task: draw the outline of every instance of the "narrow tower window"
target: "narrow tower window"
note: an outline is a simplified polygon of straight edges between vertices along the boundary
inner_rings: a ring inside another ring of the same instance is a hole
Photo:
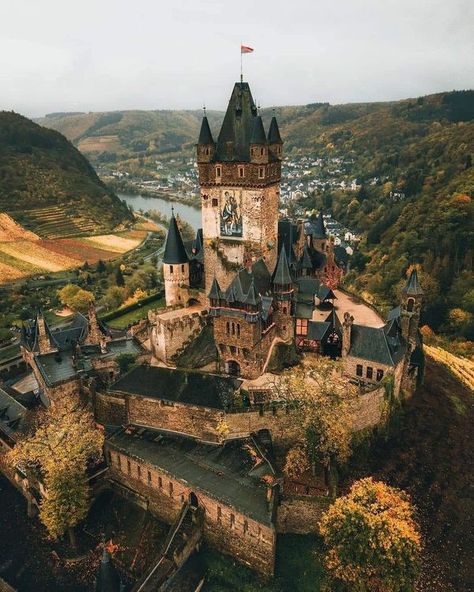
[[[264,179],[265,177],[265,167],[259,167],[258,170],[258,178],[260,179]]]
[[[244,166],[239,166],[238,169],[238,174],[239,178],[244,178],[245,174],[245,170]]]

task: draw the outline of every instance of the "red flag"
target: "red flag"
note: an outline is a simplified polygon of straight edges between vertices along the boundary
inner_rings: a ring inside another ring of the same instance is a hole
[[[255,50],[253,48],[243,45],[241,45],[241,54],[251,53]]]

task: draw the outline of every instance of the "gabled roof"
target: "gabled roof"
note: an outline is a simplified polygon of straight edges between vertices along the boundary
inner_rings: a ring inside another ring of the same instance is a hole
[[[298,265],[300,269],[311,269],[313,268],[313,264],[311,258],[310,252],[307,244],[305,244],[303,249],[303,253],[302,254],[299,262]]]
[[[164,264],[181,264],[186,263],[189,261],[179,228],[178,227],[174,212],[171,217],[166,242],[163,260]]]
[[[252,144],[266,144],[267,142],[266,134],[265,133],[262,119],[259,114],[254,120],[250,142]]]
[[[271,144],[283,144],[283,142],[280,135],[279,128],[277,121],[275,116],[273,116],[270,124],[268,136],[268,142]]]
[[[278,221],[278,246],[279,252],[284,245],[286,251],[289,262],[292,263],[294,259],[294,250],[293,245],[297,242],[298,238],[297,225],[288,219],[282,219]]]
[[[318,298],[322,301],[329,299],[337,299],[337,298],[333,291],[327,286],[323,284],[321,284],[318,291]]]
[[[208,121],[207,117],[203,116],[198,142],[199,145],[207,145],[214,144],[214,142]]]
[[[320,281],[316,278],[304,276],[297,279],[296,283],[298,286],[298,294],[308,294],[312,296],[317,295],[320,287]]]
[[[273,276],[273,284],[281,286],[287,285],[292,283],[292,278],[290,272],[286,251],[284,246],[282,246],[276,267]]]
[[[254,306],[258,305],[258,304],[260,300],[259,296],[256,290],[254,281],[252,278],[252,282],[249,289],[247,294],[244,300],[245,304],[248,304]]]
[[[418,269],[414,268],[411,273],[409,278],[403,290],[404,294],[412,296],[421,295],[425,294],[419,283],[418,278],[417,270]]]
[[[248,83],[244,82],[237,82],[234,87],[217,141],[216,161],[233,161],[250,162],[250,140],[253,129],[254,121],[257,116],[257,110]]]
[[[329,331],[331,327],[331,323],[324,321],[325,322],[317,321],[310,321],[308,324],[307,338],[311,340],[322,341]]]
[[[351,356],[386,365],[393,366],[397,364],[403,356],[405,351],[405,343],[394,324],[391,324],[390,332],[387,336],[386,327],[375,328],[361,325],[353,324],[351,334],[351,346],[349,352]]]

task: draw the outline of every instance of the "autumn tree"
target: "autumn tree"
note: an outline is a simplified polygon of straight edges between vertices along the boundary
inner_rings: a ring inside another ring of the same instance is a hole
[[[414,512],[408,496],[402,491],[370,478],[365,478],[353,484],[348,494],[337,499],[329,508],[323,516],[320,523],[320,531],[326,547],[325,564],[329,573],[335,580],[344,583],[348,592],[411,592],[418,572],[421,541],[419,530],[414,518]]]
[[[94,296],[92,292],[85,290],[74,284],[68,284],[58,291],[58,295],[61,302],[64,305],[75,311],[86,312],[88,309],[90,302],[94,302]]]
[[[342,378],[340,363],[324,357],[314,356],[306,356],[302,363],[284,373],[278,387],[280,397],[295,409],[292,414],[294,429],[294,437],[298,452],[294,451],[287,460],[288,469],[292,463],[302,468],[301,452],[305,450],[311,463],[320,463],[324,468],[328,482],[335,476],[335,466],[344,464],[350,456],[353,424],[353,413],[356,396],[355,389]]]
[[[75,545],[73,528],[86,517],[90,503],[89,489],[86,473],[88,467],[98,462],[101,458],[104,439],[103,435],[95,426],[92,414],[75,401],[65,397],[61,402],[56,404],[38,416],[37,427],[32,434],[19,442],[9,454],[9,462],[14,466],[21,464],[31,471],[40,472],[46,491],[40,506],[40,518],[53,538],[59,538],[68,531],[72,545]]]

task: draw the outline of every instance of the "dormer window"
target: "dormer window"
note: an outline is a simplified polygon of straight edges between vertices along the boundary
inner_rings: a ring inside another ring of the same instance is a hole
[[[264,179],[265,177],[265,167],[262,166],[258,168],[258,178],[260,179]]]

